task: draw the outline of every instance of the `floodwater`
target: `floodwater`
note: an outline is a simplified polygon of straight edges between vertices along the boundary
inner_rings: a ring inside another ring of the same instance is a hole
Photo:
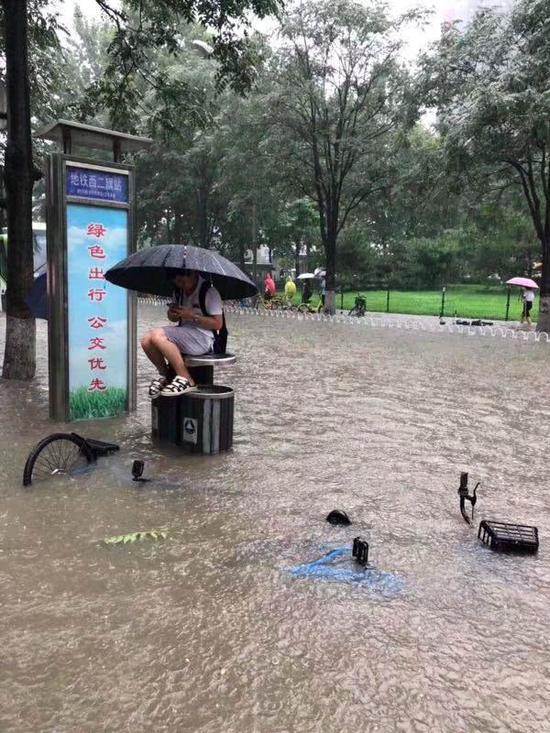
[[[550,552],[550,499],[548,482],[550,345],[506,340],[233,315],[230,319],[231,346],[240,359],[233,368],[218,372],[217,381],[236,388],[235,442],[233,453],[215,457],[193,457],[159,449],[150,442],[150,407],[144,394],[151,372],[142,358],[139,364],[140,409],[131,417],[78,425],[83,435],[117,441],[122,449],[83,476],[22,488],[21,479],[25,456],[37,441],[60,427],[48,422],[44,323],[39,321],[40,373],[33,385],[0,384],[0,596],[1,600],[0,731],[110,731],[299,732],[368,731],[493,732],[548,730],[550,711]],[[538,524],[542,547],[536,557],[500,556],[481,545],[459,514],[457,490],[461,470],[482,482],[475,517]],[[369,540],[374,569],[399,579],[396,593],[386,594],[367,584],[295,575],[291,570],[350,543],[357,534]],[[112,535],[169,527],[168,539],[107,548],[99,541]],[[161,307],[140,306],[140,332],[163,320]],[[323,518],[334,507],[346,510],[354,523],[348,527],[331,527]],[[134,458],[143,458],[150,483],[132,483],[129,469]]]

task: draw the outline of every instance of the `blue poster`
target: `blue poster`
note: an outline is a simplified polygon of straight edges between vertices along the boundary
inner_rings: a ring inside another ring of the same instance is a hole
[[[82,167],[68,165],[66,178],[67,182],[67,196],[123,203],[128,203],[129,197],[128,175]]]
[[[68,291],[69,377],[69,394],[70,416],[73,420],[115,416],[128,410],[128,306],[127,291],[106,281],[104,275],[109,268],[128,255],[128,211],[103,207],[69,204],[67,208],[67,269]]]

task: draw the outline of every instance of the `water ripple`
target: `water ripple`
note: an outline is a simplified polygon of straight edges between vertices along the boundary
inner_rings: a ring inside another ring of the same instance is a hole
[[[213,458],[183,456],[175,450],[159,452],[150,439],[150,406],[145,394],[151,370],[140,354],[138,411],[130,417],[78,426],[86,435],[118,441],[122,449],[77,481],[23,490],[21,468],[32,445],[54,429],[47,416],[47,373],[43,360],[33,385],[0,384],[0,406],[5,417],[1,446],[0,577],[3,659],[0,681],[0,730],[9,732],[126,730],[331,733],[338,730],[458,733],[545,730],[550,712],[550,614],[547,599],[550,571],[546,542],[550,529],[547,471],[550,366],[546,343],[512,337],[496,328],[475,339],[467,330],[407,326],[396,319],[390,323],[254,317],[235,310],[230,316],[231,347],[239,356],[234,368],[219,372],[218,381],[236,388],[235,447],[233,453]],[[538,524],[542,543],[538,557],[500,557],[479,544],[457,511],[458,476],[465,469],[482,482],[476,518],[498,518]],[[403,590],[389,599],[352,583],[291,577],[288,568],[311,562],[329,549],[349,545],[358,533],[369,540],[374,568],[403,579]],[[171,529],[166,541],[105,548],[101,538],[160,526]],[[135,457],[143,458],[152,483],[137,487],[130,479],[130,464]],[[348,511],[354,523],[346,528],[328,526],[323,517],[336,506]],[[162,310],[147,304],[140,309],[139,333],[159,322]],[[45,329],[39,322],[38,343],[45,349]]]

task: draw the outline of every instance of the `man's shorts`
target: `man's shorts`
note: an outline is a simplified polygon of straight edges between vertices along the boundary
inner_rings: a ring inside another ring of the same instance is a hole
[[[182,354],[193,355],[201,355],[211,351],[213,344],[213,337],[211,338],[192,325],[184,325],[180,326],[167,326],[163,328],[168,340],[176,345]]]

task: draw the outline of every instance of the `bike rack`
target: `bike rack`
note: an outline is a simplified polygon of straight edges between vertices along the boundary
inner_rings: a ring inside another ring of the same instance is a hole
[[[538,553],[539,543],[538,528],[533,526],[490,520],[482,520],[479,525],[478,532],[478,539],[493,551],[514,553],[533,554]],[[477,492],[480,482],[476,484],[472,494],[469,494],[468,485],[468,472],[462,472],[460,478],[460,485],[458,491],[460,499],[460,510],[463,518],[469,526],[473,523],[474,515],[474,508],[477,501]],[[471,503],[471,519],[466,512],[466,500]]]
[[[479,525],[478,538],[491,549],[495,551],[534,554],[538,552],[539,544],[538,531],[537,527],[496,521],[482,520]]]

